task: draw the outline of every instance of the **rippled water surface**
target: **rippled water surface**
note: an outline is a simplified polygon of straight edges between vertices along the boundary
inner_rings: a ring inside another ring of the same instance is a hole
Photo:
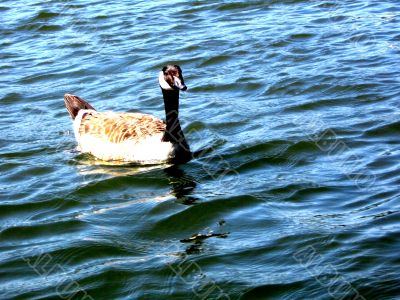
[[[400,295],[400,210],[399,195],[400,125],[399,100],[400,8],[396,0],[372,1],[207,1],[65,1],[51,0],[20,1],[2,0],[0,6],[0,299],[397,299]],[[186,165],[145,167],[108,164],[77,152],[70,118],[63,104],[63,93],[74,93],[86,99],[99,110],[142,111],[164,118],[162,97],[157,80],[158,71],[167,62],[181,65],[189,89],[181,95],[181,122],[193,151],[208,149]]]

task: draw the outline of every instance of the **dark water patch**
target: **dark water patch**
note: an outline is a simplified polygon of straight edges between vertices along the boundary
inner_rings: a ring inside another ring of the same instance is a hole
[[[190,132],[194,132],[202,130],[207,128],[207,124],[203,123],[205,122],[198,121],[194,121],[196,122],[191,122],[186,128],[187,131]]]
[[[0,100],[0,104],[8,105],[11,104],[15,104],[19,102],[23,102],[24,99],[22,94],[13,92],[8,94],[7,94],[3,96]]]
[[[22,225],[3,229],[0,233],[1,238],[8,241],[29,240],[41,239],[45,236],[49,237],[53,236],[54,232],[57,232],[58,235],[67,234],[72,231],[78,232],[84,228],[84,223],[80,221],[76,220],[67,220],[65,221],[51,222],[51,226],[47,223],[38,224]]]
[[[93,272],[84,274],[83,278],[80,278],[79,282],[86,294],[95,299],[100,299],[104,294],[104,289],[112,293],[117,293],[124,297],[131,298],[140,295],[145,295],[146,293],[132,289],[133,284],[132,281],[132,277],[136,278],[136,283],[140,282],[141,286],[145,284],[140,273],[135,271],[124,268],[116,268],[111,267],[105,268],[106,267],[99,269],[93,268]],[[83,297],[86,295],[82,295],[77,294],[76,297]],[[68,297],[75,296],[72,292]]]
[[[325,9],[330,9],[338,7],[338,3],[337,3],[334,1],[324,1],[323,3],[315,4],[315,7]]]
[[[40,211],[46,211],[58,209],[68,209],[75,208],[78,204],[78,202],[71,199],[51,198],[51,196],[48,200],[44,200],[32,202],[23,202],[25,203],[17,202],[12,200],[5,203],[4,202],[0,203],[1,210],[0,215],[5,219],[12,217],[14,218],[15,215],[26,215],[32,217],[34,221],[33,215],[42,213]]]
[[[271,42],[269,46],[272,47],[279,48],[287,46],[290,42],[290,41],[286,39],[282,39],[280,40],[276,40],[272,42]]]
[[[382,176],[382,180],[383,179],[387,180],[398,179],[398,175],[396,174],[395,169],[393,166],[397,166],[397,164],[399,157],[397,154],[395,157],[382,156],[381,158],[375,159],[370,163],[366,165],[367,169],[373,172],[379,172],[374,175],[377,176]]]
[[[336,99],[319,99],[306,103],[299,104],[292,106],[287,107],[286,106],[285,111],[290,112],[294,112],[309,111],[323,109],[330,109],[336,106],[347,105],[349,105],[349,99],[346,98],[342,99],[334,98]]]
[[[286,152],[282,154],[285,155],[289,155],[292,153],[300,153],[309,154],[313,152],[319,151],[321,150],[317,143],[314,141],[304,140],[302,141],[298,141],[291,144],[289,146],[285,151]]]
[[[17,28],[18,31],[23,31],[42,32],[55,32],[63,30],[63,27],[59,25],[50,25],[34,23],[35,24],[31,24],[23,25]]]
[[[339,63],[346,65],[355,65],[359,68],[363,68],[368,69],[374,67],[380,67],[382,63],[379,59],[378,57],[372,58],[368,58],[364,56],[355,56],[352,58],[346,58],[338,60]],[[375,83],[366,83],[366,85],[377,85],[377,83],[373,82]]]
[[[14,67],[9,64],[3,64],[5,65],[0,65],[0,70],[8,70],[13,68]],[[3,45],[6,46],[8,45]]]
[[[61,14],[49,11],[41,11],[37,13],[36,16],[31,19],[30,22],[33,22],[39,20],[47,20],[55,18],[59,16]]]
[[[400,132],[400,121],[395,121],[388,124],[377,126],[376,126],[365,131],[364,134],[365,137],[372,137],[389,136],[398,135]]]
[[[185,16],[195,16],[200,18],[199,16],[202,12],[211,10],[212,8],[216,6],[216,4],[212,3],[190,2],[192,3],[188,3],[186,7],[184,7],[178,12],[178,16],[182,18],[185,18]]]
[[[292,184],[282,187],[273,189],[268,191],[268,193],[274,195],[277,199],[287,201],[302,203],[307,199],[311,199],[312,200],[316,198],[320,195],[326,195],[338,190],[334,188],[327,186],[323,186],[315,185],[311,183],[300,183],[298,184]]]
[[[102,20],[109,19],[109,16],[105,15],[98,15],[93,18],[97,20]]]
[[[263,154],[276,155],[287,149],[289,146],[287,142],[279,140],[274,140],[276,141],[271,141],[264,143],[258,142],[260,143],[256,143],[253,145],[246,145],[245,147],[241,147],[236,149],[231,153],[224,154],[224,158],[227,159],[238,157],[243,157],[250,156],[258,154]]]
[[[154,183],[159,187],[163,187],[168,183],[166,178],[150,177],[143,176],[142,178],[130,176],[119,176],[113,178],[101,179],[97,182],[93,182],[92,184],[81,187],[74,192],[74,197],[86,197],[107,192],[111,189],[132,189],[136,186],[139,187],[143,187],[147,185],[149,187],[154,187]],[[107,176],[107,171],[103,172],[97,172],[99,173],[94,172],[92,180],[98,177]],[[106,195],[103,193],[103,197]],[[157,180],[154,179],[157,178]]]
[[[76,75],[83,74],[83,71],[75,68],[71,69],[70,69],[65,72],[60,72],[54,73],[50,72],[42,73],[38,73],[34,75],[28,75],[24,77],[19,80],[19,83],[27,85],[28,84],[33,84],[39,82],[53,81],[59,79],[66,78],[64,77],[69,75],[67,74],[74,74]]]
[[[88,45],[87,44],[86,42],[75,41],[73,41],[69,43],[64,45],[64,48],[69,48],[73,49],[80,48],[84,48]]]
[[[379,88],[380,86],[379,84],[371,83],[363,83],[359,84],[355,83],[356,84],[348,85],[342,84],[338,84],[334,86],[330,89],[331,93],[334,93],[338,95],[347,94],[354,91],[361,94],[362,93],[370,93],[375,90]]]
[[[298,79],[286,79],[281,81],[280,81],[271,85],[264,93],[266,95],[296,95],[300,93],[301,92],[301,88],[305,86],[306,82],[302,80]]]
[[[193,234],[197,231],[207,227],[212,223],[217,223],[223,215],[231,211],[253,205],[260,202],[258,199],[248,195],[244,196],[238,196],[226,199],[217,199],[209,201],[193,206],[191,206],[184,210],[162,219],[157,222],[147,234],[152,236],[154,238],[154,234],[159,237],[176,236],[180,234],[180,238],[183,238],[187,235]],[[174,232],[170,232],[170,228],[174,228]],[[207,215],[204,215],[204,211],[208,211]]]
[[[354,97],[355,100],[366,103],[376,103],[382,101],[387,100],[387,96],[383,96],[379,94],[375,93],[364,93],[361,95],[357,95],[359,96]]]
[[[349,38],[343,42],[351,43],[355,43],[360,44],[362,43],[366,45],[369,43],[372,43],[374,46],[376,42],[375,40],[371,40],[372,38],[373,37],[369,34],[364,33],[360,33],[355,35],[354,35]]]
[[[397,279],[393,277],[392,273],[388,274],[385,272],[379,273],[375,275],[371,281],[373,281],[373,284],[371,284],[365,280],[359,279],[353,282],[353,286],[357,289],[358,293],[367,299],[379,298],[382,299],[395,299],[398,295],[400,293],[400,289],[397,283]],[[382,288],[383,285],[386,288]]]
[[[8,59],[14,59],[20,57],[15,53],[5,52],[7,53],[1,53],[1,56],[0,57],[5,60]]]
[[[217,56],[206,59],[205,61],[200,64],[200,67],[205,67],[211,65],[220,64],[230,59],[231,59],[231,57],[226,55],[225,56],[221,55],[223,56],[219,55],[221,56]]]
[[[304,289],[307,285],[307,281],[292,281],[294,282],[283,284],[266,284],[251,288],[250,290],[245,292],[241,297],[241,299],[273,299],[277,297],[287,297],[285,296],[293,297],[298,296],[296,297],[301,297],[301,295],[288,295],[287,291]]]
[[[219,130],[223,130],[231,128],[240,127],[242,124],[243,126],[243,121],[236,121],[232,120],[232,121],[216,123],[209,123],[208,122],[207,127],[212,128],[212,129],[217,131]],[[191,126],[189,126],[188,129],[190,131]],[[200,130],[200,128],[198,129],[193,129],[196,130]]]
[[[240,78],[236,80],[237,85],[243,90],[250,91],[254,91],[262,88],[266,85],[263,83],[257,82],[256,83],[254,79],[243,77],[245,78]]]
[[[71,243],[70,247],[55,249],[47,253],[65,267],[74,266],[78,266],[84,264],[94,264],[99,265],[106,264],[106,260],[129,258],[133,254],[137,254],[145,250],[134,244],[129,245],[129,249],[124,243],[117,243],[112,240],[107,240],[103,239],[102,241],[86,241],[82,243]],[[31,258],[35,260],[35,257]]]
[[[389,203],[396,200],[398,192],[394,190],[392,191],[388,191],[378,192],[374,194],[369,195],[366,199],[366,201],[371,204],[365,208],[363,209],[369,209],[372,207],[378,207],[384,204]]]
[[[16,168],[21,167],[22,163],[3,163],[2,166],[2,171],[6,172],[7,171],[11,171],[15,169]]]
[[[311,141],[300,141],[293,143],[284,143],[278,146],[272,148],[268,147],[268,144],[257,145],[256,147],[251,147],[240,151],[242,159],[241,162],[235,162],[235,170],[240,173],[249,170],[255,170],[270,165],[290,166],[295,165],[299,166],[310,163],[309,158],[318,153],[320,149],[316,143]],[[243,153],[251,151],[252,152],[246,155]]]
[[[322,17],[311,20],[312,23],[319,24],[329,24],[337,22],[338,23],[346,21],[350,18],[349,17],[344,15],[333,15],[326,17]]]
[[[254,157],[250,159],[246,159],[245,161],[235,161],[234,163],[234,167],[235,171],[239,172],[242,174],[251,170],[253,171],[259,168],[265,168],[272,165],[289,165],[294,162],[287,158],[274,156],[270,157],[266,156],[268,157]],[[218,173],[222,175],[224,173],[220,171]]]
[[[186,45],[179,50],[183,53],[188,53],[201,51],[202,47],[200,45],[194,44],[188,44],[190,45]]]
[[[23,165],[25,166],[20,166],[4,176],[3,175],[3,179],[10,183],[15,183],[20,182],[22,178],[23,179],[31,181],[31,182],[39,178],[40,175],[46,175],[52,171],[53,169],[52,167],[40,166],[33,166]]]
[[[270,3],[265,3],[265,1],[251,1],[247,2],[242,1],[238,2],[219,4],[216,8],[217,11],[234,11],[246,9],[246,10],[251,9],[253,9],[261,7],[268,8],[268,4]]]
[[[0,153],[0,158],[10,159],[27,158],[33,156],[37,154],[41,154],[43,153],[43,149],[26,149],[24,152],[20,151],[13,152],[7,153]]]
[[[296,41],[298,40],[302,41],[310,39],[314,37],[316,35],[309,33],[296,33],[288,36],[288,39],[292,41]]]
[[[209,91],[218,92],[224,92],[228,91],[237,90],[237,86],[238,87],[236,83],[230,83],[221,85],[211,84],[213,85],[210,84],[202,86],[198,86],[191,88],[191,91],[198,93],[205,92],[211,92]]]
[[[365,239],[361,243],[360,247],[364,253],[359,256],[371,256],[370,262],[363,258],[361,263],[365,264],[376,265],[377,261],[379,260],[376,256],[372,257],[374,252],[377,253],[386,258],[389,259],[381,264],[388,265],[398,260],[394,257],[391,257],[390,253],[397,248],[394,242],[399,236],[398,232],[394,231],[382,231],[383,226],[392,226],[398,223],[399,212],[392,212],[388,211],[390,212],[381,213],[376,217],[369,218],[369,222],[364,222],[363,230],[364,229],[372,224],[376,226],[376,230],[372,230],[370,235]],[[357,251],[352,249],[345,259],[351,259],[349,254]]]
[[[184,23],[186,24],[181,24],[175,25],[168,30],[175,31],[188,31],[195,28],[195,26],[193,26],[190,24]]]

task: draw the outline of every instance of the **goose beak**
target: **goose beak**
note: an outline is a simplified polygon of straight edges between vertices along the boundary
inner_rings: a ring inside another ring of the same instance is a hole
[[[185,91],[187,90],[187,87],[181,79],[175,76],[174,77],[174,86],[175,88],[180,90]]]

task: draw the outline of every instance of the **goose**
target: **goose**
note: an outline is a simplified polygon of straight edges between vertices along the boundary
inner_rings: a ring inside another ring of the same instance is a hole
[[[158,80],[163,95],[166,118],[165,122],[153,115],[142,113],[118,112],[100,112],[83,99],[75,95],[69,94],[64,94],[64,101],[67,109],[73,121],[74,134],[78,145],[78,150],[83,153],[89,153],[98,159],[106,161],[121,161],[142,164],[155,164],[166,163],[179,164],[188,162],[192,157],[191,151],[183,133],[179,120],[179,92],[187,90],[181,68],[177,65],[165,65],[159,73]]]

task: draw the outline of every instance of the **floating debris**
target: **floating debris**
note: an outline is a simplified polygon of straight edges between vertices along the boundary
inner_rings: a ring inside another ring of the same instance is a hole
[[[199,241],[212,237],[226,238],[228,236],[229,232],[223,233],[217,233],[209,232],[211,233],[204,234],[200,234],[200,233],[192,235],[190,238],[180,240],[180,242],[194,242]]]

